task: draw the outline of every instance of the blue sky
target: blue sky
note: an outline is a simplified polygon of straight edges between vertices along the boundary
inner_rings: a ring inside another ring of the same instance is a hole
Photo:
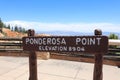
[[[95,28],[99,28],[103,30],[103,31],[120,32],[120,0],[0,0],[0,16],[2,20],[8,24],[14,25],[19,24],[17,25],[22,26],[28,29],[28,28],[32,28],[38,31],[40,30],[45,31],[63,30],[68,31],[86,32],[90,32],[94,30]]]

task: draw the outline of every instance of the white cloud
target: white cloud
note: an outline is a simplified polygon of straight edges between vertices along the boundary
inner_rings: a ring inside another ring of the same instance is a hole
[[[120,32],[120,24],[105,23],[49,23],[35,22],[21,21],[8,21],[10,22],[6,22],[6,24],[11,24],[9,25],[15,26],[16,25],[21,26],[27,29],[33,29],[37,31],[67,31],[82,32],[92,32],[96,29],[98,28],[102,30],[104,32]]]

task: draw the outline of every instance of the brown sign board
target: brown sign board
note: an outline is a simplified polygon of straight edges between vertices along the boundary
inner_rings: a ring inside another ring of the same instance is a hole
[[[77,52],[92,53],[107,53],[108,49],[108,37],[106,36],[43,36],[45,37],[40,36],[38,37],[23,37],[23,50],[28,51],[34,51],[49,52]]]

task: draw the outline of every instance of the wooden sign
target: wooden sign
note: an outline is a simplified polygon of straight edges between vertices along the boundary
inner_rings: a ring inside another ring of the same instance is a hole
[[[104,36],[45,36],[47,37],[43,36],[45,37],[23,37],[23,50],[28,51],[40,51],[55,52],[77,52],[92,53],[107,53],[108,47],[108,37]]]

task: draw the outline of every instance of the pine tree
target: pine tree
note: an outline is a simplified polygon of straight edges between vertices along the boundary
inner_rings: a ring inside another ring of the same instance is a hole
[[[2,22],[1,17],[0,20],[0,32],[2,32],[2,28],[12,29],[10,30],[23,33],[24,33],[28,32],[24,29],[26,28],[18,27],[16,24],[13,28],[13,25],[11,28],[10,24],[7,25]]]
[[[4,26],[3,22],[2,21],[0,17],[0,31],[2,34],[2,29]]]
[[[111,33],[108,38],[111,39],[118,39],[118,36],[116,34],[112,33]],[[117,48],[117,46],[115,45],[110,45],[109,48]],[[111,52],[108,54],[115,54],[115,52]]]
[[[22,30],[23,33],[27,33],[27,32],[24,27]]]
[[[19,27],[19,28],[18,32],[22,32],[22,27]]]
[[[0,28],[3,28],[4,25],[0,17]]]
[[[6,27],[9,29],[10,29],[10,24]]]
[[[14,31],[14,28],[12,26],[11,31]]]
[[[18,26],[16,25],[14,29],[14,31],[18,32]]]
[[[116,34],[112,33],[109,35],[109,39],[118,39],[118,36]]]

